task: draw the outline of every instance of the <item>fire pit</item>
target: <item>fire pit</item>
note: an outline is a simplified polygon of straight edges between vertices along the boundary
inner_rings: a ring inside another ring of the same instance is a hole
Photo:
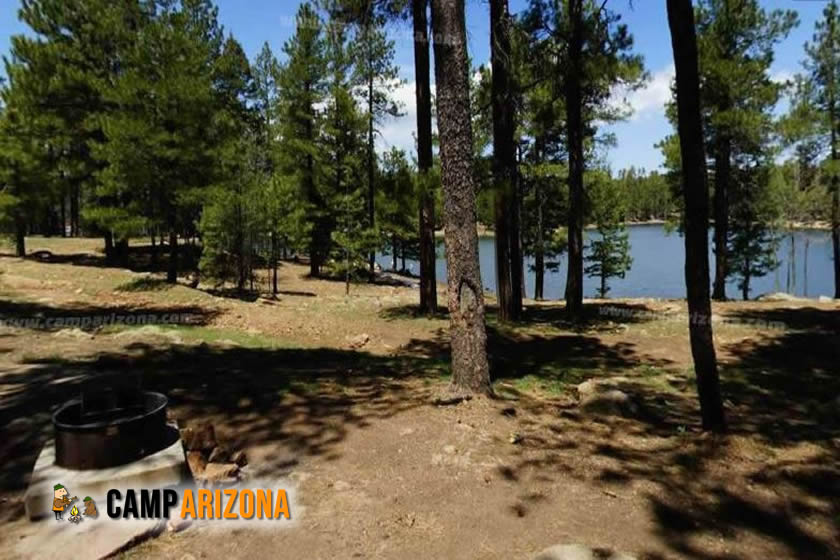
[[[172,444],[179,437],[177,430],[167,425],[166,416],[167,398],[162,394],[153,392],[109,390],[82,394],[81,398],[71,400],[59,408],[52,417],[55,434],[55,464],[68,469],[85,470],[108,468],[132,462],[155,453]]]

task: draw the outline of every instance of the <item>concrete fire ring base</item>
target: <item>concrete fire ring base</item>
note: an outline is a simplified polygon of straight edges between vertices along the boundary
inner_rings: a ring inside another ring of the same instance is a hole
[[[190,478],[180,437],[174,443],[160,451],[135,462],[106,469],[79,471],[62,468],[54,465],[55,449],[52,440],[45,445],[35,464],[29,486],[24,496],[25,511],[31,522],[14,548],[18,558],[50,558],[60,551],[83,550],[86,558],[103,558],[163,529],[167,520],[151,519],[108,519],[106,497],[108,490],[116,488],[123,492],[127,489],[153,489],[179,486]],[[78,497],[64,512],[62,520],[56,520],[52,508],[55,484],[62,484],[68,489],[68,497]],[[84,517],[84,499],[88,495],[94,500],[98,514],[97,518]],[[72,505],[77,506],[82,521],[74,524],[68,521]]]

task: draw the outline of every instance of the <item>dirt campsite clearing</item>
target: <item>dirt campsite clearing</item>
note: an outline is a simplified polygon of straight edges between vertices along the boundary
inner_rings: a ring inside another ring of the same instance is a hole
[[[161,276],[146,271],[139,247],[125,267],[105,266],[99,241],[31,238],[31,258],[0,257],[0,450],[1,551],[10,555],[15,540],[28,538],[22,499],[35,458],[51,432],[50,413],[89,381],[136,374],[144,388],[165,393],[182,427],[212,422],[222,438],[248,454],[249,468],[258,474],[288,476],[295,482],[302,512],[295,527],[281,530],[189,528],[177,533],[165,532],[121,553],[124,558],[275,558],[529,558],[550,545],[573,542],[625,551],[641,558],[739,559],[772,558],[825,559],[840,556],[840,304],[805,300],[715,304],[715,332],[730,434],[717,436],[700,433],[683,301],[651,300],[588,301],[584,324],[567,323],[561,304],[528,302],[525,319],[512,327],[497,324],[491,298],[487,341],[496,398],[478,398],[452,407],[432,403],[448,380],[447,316],[417,317],[417,290],[397,285],[355,284],[346,298],[343,283],[307,278],[307,267],[289,262],[280,266],[280,296],[244,298],[207,286],[167,285]],[[162,325],[82,319],[120,316],[167,316]],[[590,392],[602,388],[614,397],[591,407]]]

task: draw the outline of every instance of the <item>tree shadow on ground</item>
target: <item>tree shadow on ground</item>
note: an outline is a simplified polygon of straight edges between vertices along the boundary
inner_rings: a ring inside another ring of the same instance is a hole
[[[643,323],[656,320],[664,315],[643,304],[617,302],[613,303],[585,303],[580,317],[570,317],[563,304],[549,305],[524,305],[521,320],[509,324],[513,327],[520,326],[536,326],[545,325],[577,332],[589,332],[614,329],[617,325]],[[440,305],[431,317],[414,304],[384,308],[380,313],[380,317],[386,320],[393,320],[421,318],[448,319],[449,315],[447,307]],[[494,304],[485,304],[485,311],[488,322],[492,324],[498,324],[499,307]]]
[[[168,245],[159,245],[155,251],[150,245],[130,245],[123,254],[107,260],[103,252],[57,253],[47,250],[41,250],[30,253],[26,258],[45,264],[67,264],[75,266],[128,269],[134,272],[160,272],[168,270],[169,256]],[[185,243],[178,246],[178,260],[179,270],[183,271],[196,270],[201,252],[201,246],[189,243]],[[10,257],[13,255],[1,255]]]
[[[722,348],[733,358],[720,372],[731,434],[721,437],[700,434],[698,406],[692,380],[686,374],[677,386],[625,385],[621,388],[641,399],[650,415],[626,417],[585,414],[573,401],[546,406],[545,400],[520,399],[518,406],[535,413],[522,416],[517,425],[524,440],[499,467],[500,475],[525,487],[541,482],[550,484],[568,476],[599,488],[621,500],[624,493],[645,494],[664,550],[647,550],[647,558],[679,557],[700,560],[748,560],[759,558],[823,559],[840,556],[840,529],[835,521],[840,517],[840,422],[836,399],[840,389],[840,340],[836,326],[840,313],[806,310],[751,310],[743,317],[763,322],[785,320],[803,330],[772,330]],[[602,348],[586,348],[603,360]],[[512,507],[528,509],[520,497]]]

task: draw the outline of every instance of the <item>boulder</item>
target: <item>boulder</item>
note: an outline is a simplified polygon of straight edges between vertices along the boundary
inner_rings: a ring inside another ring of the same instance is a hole
[[[533,558],[533,560],[636,560],[636,558],[630,555],[602,548],[592,548],[580,545],[556,545],[543,551]]]
[[[628,380],[625,378],[617,377],[609,379],[591,379],[577,386],[577,390],[580,409],[586,413],[627,417],[637,417],[641,411],[640,404],[636,398],[617,388],[617,383]]]

